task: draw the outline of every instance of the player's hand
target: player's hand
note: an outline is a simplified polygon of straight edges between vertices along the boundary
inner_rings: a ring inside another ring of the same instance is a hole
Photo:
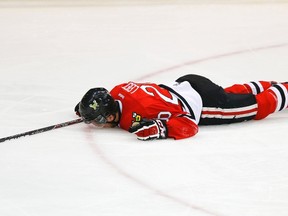
[[[79,103],[75,106],[74,110],[76,115],[79,115],[77,116],[81,117],[79,110]]]
[[[153,120],[143,119],[142,121],[138,122],[134,122],[130,128],[128,132],[136,134],[137,138],[140,140],[147,141],[145,140],[159,139],[163,139],[167,138],[167,129],[166,124],[164,121],[160,120]]]

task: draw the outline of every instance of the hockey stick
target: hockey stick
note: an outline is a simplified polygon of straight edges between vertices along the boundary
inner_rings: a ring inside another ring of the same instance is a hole
[[[41,128],[39,129],[33,130],[26,132],[10,136],[6,137],[0,139],[0,143],[8,140],[15,139],[29,135],[29,136],[32,135],[48,131],[64,127],[79,123],[83,122],[83,119],[79,118],[74,120],[73,120],[57,124],[46,127]]]

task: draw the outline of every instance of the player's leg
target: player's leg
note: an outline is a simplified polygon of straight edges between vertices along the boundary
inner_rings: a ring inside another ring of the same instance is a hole
[[[201,115],[199,125],[214,125],[227,124],[241,122],[250,120],[254,119],[257,113],[257,107],[258,107],[255,95],[251,94],[239,94],[227,93],[225,91],[221,97],[225,97],[226,100],[220,103],[216,103],[206,99],[208,98],[202,98],[203,102],[203,106]]]
[[[186,75],[176,80],[178,82],[188,81],[193,88],[199,93],[202,99],[203,105],[202,112],[199,124],[202,125],[211,125],[226,124],[245,121],[253,119],[255,117],[257,109],[257,103],[254,94],[234,94],[226,93],[222,87],[214,83],[210,80],[204,77],[197,75]]]
[[[224,124],[245,121],[253,119],[259,120],[264,118],[273,113],[287,108],[288,102],[288,83],[276,84],[273,82],[262,81],[246,84],[244,92],[238,93],[242,90],[233,91],[237,93],[227,93],[222,87],[217,85],[208,79],[204,77],[196,75],[187,75],[179,78],[176,82],[188,81],[191,85],[201,96],[203,103],[202,113],[199,124],[203,125]],[[253,94],[253,87],[255,91],[256,95]],[[251,92],[247,94],[246,92]]]
[[[288,105],[288,83],[281,84],[275,84],[269,88],[262,92],[256,95],[250,94],[240,94],[226,93],[226,99],[225,103],[214,103],[214,101],[212,105],[210,100],[208,100],[208,106],[206,106],[207,102],[205,98],[203,100],[203,108],[201,118],[199,124],[205,125],[218,124],[222,124],[240,122],[249,120],[253,119],[258,120],[266,118],[270,114],[286,109]]]
[[[269,88],[273,85],[277,83],[273,81],[256,81],[254,82],[250,82],[242,84],[236,84],[231,86],[224,89],[226,93],[242,94],[246,94],[251,93],[255,95],[256,95],[264,91]]]
[[[286,109],[288,105],[288,83],[284,83],[282,84],[276,84],[272,86],[266,90],[256,96],[256,100],[258,105],[258,109],[257,114],[255,117],[256,121],[262,119],[275,112],[277,112]]]

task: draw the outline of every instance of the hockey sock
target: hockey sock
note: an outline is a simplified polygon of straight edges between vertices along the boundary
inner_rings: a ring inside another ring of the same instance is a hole
[[[255,119],[258,120],[262,119],[268,116],[269,114],[280,111],[287,108],[288,104],[288,84],[275,84],[265,91],[257,95],[256,96],[257,103],[258,105],[258,110]]]
[[[255,82],[251,82],[243,84],[236,84],[230,87],[226,88],[225,87],[225,92],[229,93],[242,94],[252,93],[252,94],[256,95],[264,91],[270,87],[276,82],[264,81],[257,81]]]

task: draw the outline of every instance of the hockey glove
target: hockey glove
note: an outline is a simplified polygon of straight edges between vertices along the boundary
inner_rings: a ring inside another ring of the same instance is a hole
[[[74,110],[77,116],[78,115],[80,118],[81,116],[79,110],[79,103],[75,106]]]
[[[160,120],[152,120],[144,119],[140,122],[134,122],[130,128],[128,132],[136,134],[137,138],[137,139],[145,141],[147,140],[158,139],[163,139],[167,138],[167,129],[166,124],[164,121]]]

